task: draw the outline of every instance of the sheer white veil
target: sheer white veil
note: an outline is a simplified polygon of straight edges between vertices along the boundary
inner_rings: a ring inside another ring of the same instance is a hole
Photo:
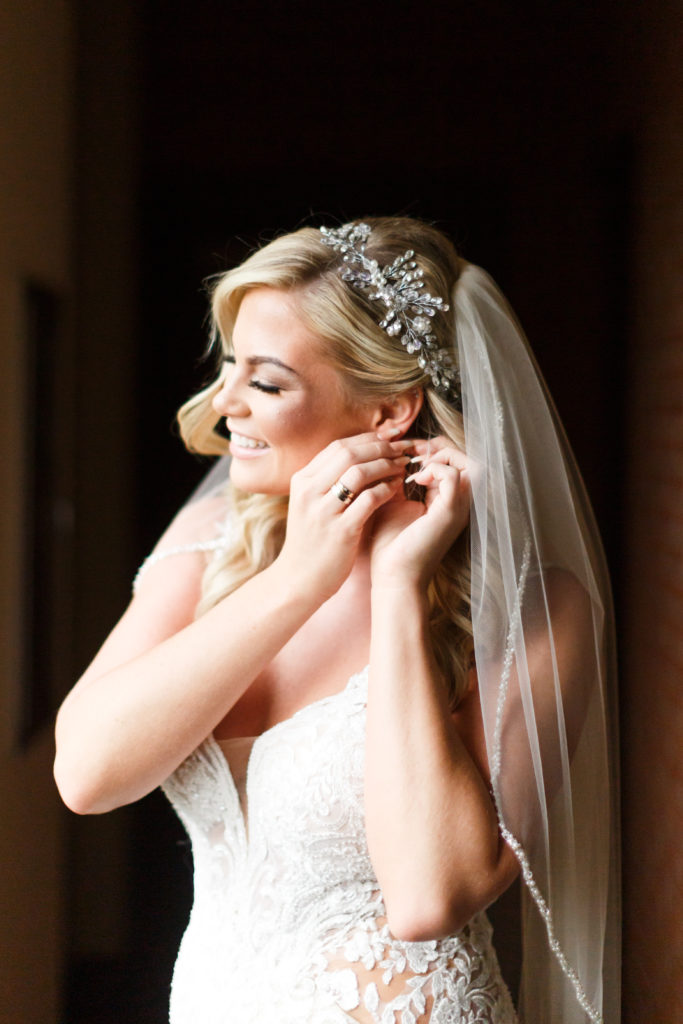
[[[523,880],[523,957],[519,1016],[527,1024],[576,1024],[619,1021],[619,879],[615,715],[614,629],[609,583],[597,529],[566,438],[521,330],[499,289],[482,269],[467,264],[455,286],[453,300],[467,452],[473,463],[471,524],[472,616],[476,661],[493,791],[501,832],[520,862]]]

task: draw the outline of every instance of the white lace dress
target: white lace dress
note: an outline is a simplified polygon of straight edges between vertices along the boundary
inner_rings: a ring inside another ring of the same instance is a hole
[[[242,741],[235,741],[235,778],[220,744],[211,736],[169,777],[163,788],[190,835],[194,861],[194,905],[172,978],[170,1024],[341,1024],[350,1021],[387,1024],[510,1024],[517,1019],[491,943],[491,928],[484,913],[476,915],[458,935],[439,941],[409,943],[394,940],[385,922],[385,909],[366,846],[363,804],[363,764],[367,670],[351,679],[342,693],[315,702],[258,737],[246,752]]]

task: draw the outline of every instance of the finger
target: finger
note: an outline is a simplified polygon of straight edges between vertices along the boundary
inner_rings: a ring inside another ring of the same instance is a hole
[[[337,460],[319,470],[315,477],[310,479],[309,484],[313,494],[325,494],[339,484],[353,492],[354,496],[383,479],[404,478],[407,458],[402,455],[394,458],[380,458],[365,462],[352,462],[348,458]]]
[[[337,511],[341,512],[365,490],[376,485],[380,481],[395,481],[402,484],[407,457],[403,456],[396,460],[382,459],[361,465],[356,465],[345,471],[336,482],[331,485],[329,492],[338,502]]]
[[[334,441],[314,457],[309,464],[300,471],[303,476],[314,476],[322,471],[334,479],[338,479],[343,472],[352,465],[371,461],[379,458],[392,459],[400,458],[410,446],[409,442],[401,441],[397,442],[382,440],[375,434],[364,434],[356,437]]]
[[[392,499],[400,490],[402,486],[402,477],[391,480],[382,480],[362,491],[351,504],[347,506],[344,512],[344,523],[353,531],[360,531],[368,520],[374,511]]]
[[[406,478],[406,483],[413,482],[430,490],[437,487],[442,495],[447,498],[452,494],[456,495],[461,491],[467,480],[466,471],[456,466],[452,466],[448,463],[430,462],[427,466]]]
[[[459,518],[464,516],[465,521],[469,518],[471,493],[470,482],[466,474],[461,471],[437,464],[433,467],[434,483],[427,486],[425,497],[425,505],[428,510],[442,510],[448,517],[455,516]]]
[[[450,496],[458,496],[462,489],[464,473],[459,467],[444,463],[432,462],[427,468],[434,481],[439,487],[440,492],[446,499]]]
[[[440,463],[447,464],[465,471],[469,466],[469,461],[467,455],[462,451],[451,444],[442,447],[428,454],[419,453],[411,459],[411,463],[424,466],[428,464]]]
[[[398,476],[403,477],[408,460],[407,456],[401,455],[394,458],[383,458],[359,464],[355,464],[345,471],[339,479],[345,486],[357,494],[364,489],[383,479],[388,479]]]
[[[427,486],[427,484],[434,481],[435,477],[433,470],[437,465],[450,465],[447,463],[439,463],[431,461],[423,465],[418,467],[414,472],[407,476],[405,482],[410,483],[414,482],[422,486]],[[455,471],[459,471],[459,467],[455,466],[449,466],[449,468]]]
[[[452,444],[448,439],[441,435],[426,439],[422,438],[414,440],[413,445],[415,452],[419,455],[429,457],[437,452],[442,448]]]

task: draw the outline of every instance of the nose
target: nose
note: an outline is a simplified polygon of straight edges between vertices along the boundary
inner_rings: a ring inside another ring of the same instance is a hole
[[[231,415],[244,415],[248,408],[241,394],[241,390],[234,379],[234,374],[226,374],[219,389],[214,396],[212,400],[212,405],[214,410],[219,416],[224,417]]]

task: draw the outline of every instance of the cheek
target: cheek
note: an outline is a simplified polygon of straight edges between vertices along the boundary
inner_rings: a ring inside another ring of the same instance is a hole
[[[305,410],[299,407],[290,408],[276,411],[271,422],[271,432],[274,440],[283,444],[298,444],[306,435],[308,426],[310,431],[310,425],[311,421]]]
[[[315,401],[308,399],[291,403],[277,410],[273,418],[273,426],[283,438],[292,441],[302,440],[318,433],[325,422],[330,420],[329,412]]]
[[[279,447],[281,456],[305,463],[332,441],[338,438],[361,432],[366,428],[360,415],[355,415],[349,404],[340,400],[336,394],[332,395],[327,394],[328,389],[320,389],[324,396],[308,394],[272,412],[270,424],[270,441]]]
[[[274,412],[267,438],[275,448],[280,460],[289,466],[298,469],[307,463],[324,445],[318,442],[320,435],[320,421],[304,403]]]

